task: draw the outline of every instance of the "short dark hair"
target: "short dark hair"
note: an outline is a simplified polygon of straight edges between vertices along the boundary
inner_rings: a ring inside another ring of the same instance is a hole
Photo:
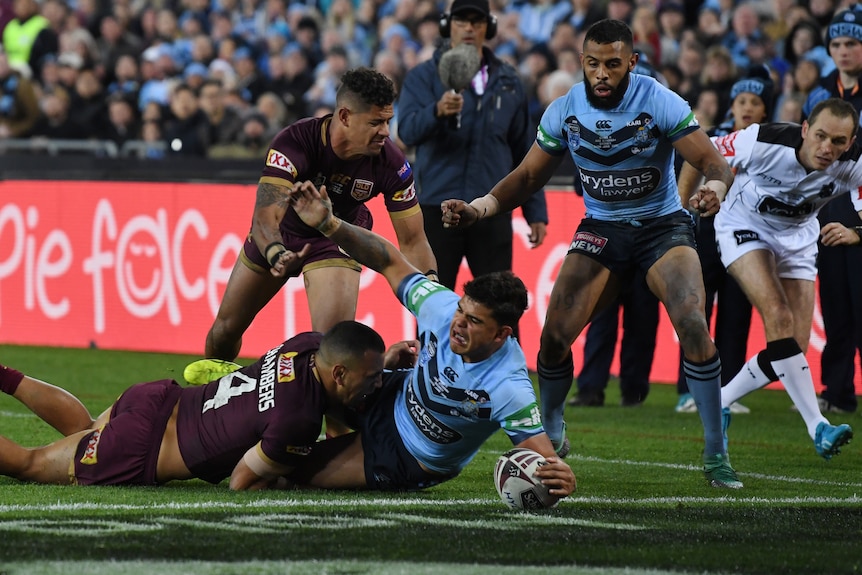
[[[351,105],[366,108],[359,111],[365,111],[372,106],[385,107],[393,104],[397,96],[394,84],[388,77],[374,69],[362,67],[346,71],[341,79],[341,83],[336,95],[337,106],[343,106],[348,99]]]
[[[374,329],[356,321],[349,320],[337,323],[324,334],[319,347],[319,354],[330,364],[349,362],[353,359],[361,358],[367,350],[383,354],[385,351],[385,344],[382,338]]]
[[[609,19],[604,19],[595,23],[587,30],[584,40],[584,45],[590,41],[599,44],[611,44],[615,42],[620,41],[629,48],[633,50],[633,35],[631,30],[625,22],[619,20]]]
[[[481,275],[464,284],[463,288],[465,296],[490,309],[493,318],[502,325],[507,325],[514,328],[528,306],[528,299],[527,290],[522,280],[510,271],[501,271]]]
[[[827,110],[836,117],[841,118],[850,117],[853,121],[854,125],[852,133],[855,136],[859,126],[859,114],[853,105],[843,99],[837,98],[828,98],[815,105],[810,114],[807,121],[809,125],[813,124],[822,111]]]

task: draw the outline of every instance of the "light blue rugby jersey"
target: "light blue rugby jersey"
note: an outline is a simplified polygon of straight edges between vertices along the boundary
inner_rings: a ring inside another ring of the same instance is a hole
[[[400,435],[408,451],[427,468],[442,473],[459,472],[473,458],[484,441],[502,427],[513,442],[517,444],[544,431],[534,389],[528,374],[523,351],[512,337],[491,357],[479,363],[465,363],[460,356],[451,350],[449,340],[450,323],[461,297],[447,288],[418,274],[405,278],[398,290],[398,297],[417,319],[421,349],[417,363],[395,398],[394,417]]]
[[[603,220],[626,221],[657,217],[681,211],[683,207],[679,200],[674,169],[674,141],[698,129],[698,124],[688,104],[678,95],[647,76],[630,74],[631,82],[621,103],[614,109],[604,110],[593,107],[587,99],[584,82],[576,83],[567,94],[553,101],[544,113],[537,132],[537,144],[551,155],[562,155],[567,148],[572,155],[583,189],[587,217]]]

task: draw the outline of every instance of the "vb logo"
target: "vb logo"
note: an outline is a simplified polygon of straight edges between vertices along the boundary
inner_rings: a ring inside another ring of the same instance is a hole
[[[610,130],[611,128],[611,122],[608,120],[598,120],[595,125],[597,130]]]

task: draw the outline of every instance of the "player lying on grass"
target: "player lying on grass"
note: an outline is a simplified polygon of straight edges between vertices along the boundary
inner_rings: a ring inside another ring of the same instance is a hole
[[[95,421],[80,401],[65,390],[0,365],[0,389],[25,404],[35,414],[66,436],[47,446],[29,449],[0,436],[0,474],[38,483],[91,485],[157,485],[173,480],[197,478],[216,483],[230,476],[230,488],[238,490],[274,487],[306,458],[319,435],[324,414],[343,421],[346,410],[361,410],[369,396],[381,386],[384,364],[394,367],[413,364],[417,342],[400,342],[385,352],[384,340],[372,329],[354,321],[339,322],[325,334],[311,332],[297,335],[266,353],[257,362],[203,386],[183,388],[170,379],[132,385]]]
[[[465,284],[463,297],[424,276],[391,243],[377,234],[335,218],[324,186],[319,190],[309,181],[296,185],[291,201],[297,214],[308,224],[339,245],[356,260],[382,274],[404,306],[416,316],[421,348],[413,368],[385,373],[383,388],[357,423],[358,432],[318,443],[289,479],[299,484],[323,488],[365,488],[383,490],[407,490],[427,487],[456,477],[488,438],[501,427],[516,446],[534,449],[549,461],[537,474],[553,495],[564,498],[573,492],[577,483],[571,468],[557,455],[543,427],[539,409],[522,350],[511,333],[527,306],[527,292],[523,282],[510,272],[497,272],[480,276]]]

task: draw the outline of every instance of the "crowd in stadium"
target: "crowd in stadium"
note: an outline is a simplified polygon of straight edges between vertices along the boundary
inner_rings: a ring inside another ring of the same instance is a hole
[[[151,155],[174,154],[220,157],[259,158],[275,133],[296,119],[331,112],[340,75],[353,66],[373,66],[399,83],[409,69],[430,57],[441,42],[438,23],[447,2],[431,0],[171,0],[148,2],[137,0],[0,0],[0,16],[4,53],[0,58],[0,138],[104,139],[121,145],[130,140],[154,142]],[[720,123],[728,109],[731,86],[754,64],[768,64],[776,82],[775,119],[799,121],[805,96],[834,66],[824,46],[823,31],[835,12],[851,3],[834,0],[708,0],[704,2],[673,0],[493,0],[490,6],[499,19],[498,34],[489,43],[498,56],[517,67],[529,92],[531,112],[537,119],[560,84],[569,85],[579,77],[582,34],[591,23],[608,16],[630,23],[639,52],[672,88],[690,101],[704,129]]]

